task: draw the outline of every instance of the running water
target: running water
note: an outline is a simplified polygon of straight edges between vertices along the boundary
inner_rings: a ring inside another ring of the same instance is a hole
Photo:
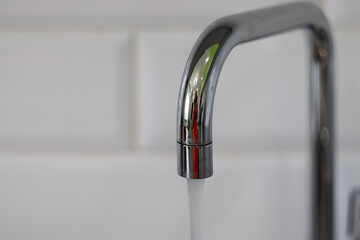
[[[204,225],[203,216],[204,216],[203,212],[203,208],[204,202],[203,204],[204,188],[205,180],[203,179],[187,179],[188,191],[189,200],[190,220],[191,240],[203,240],[204,238],[203,233],[204,233],[203,229]]]

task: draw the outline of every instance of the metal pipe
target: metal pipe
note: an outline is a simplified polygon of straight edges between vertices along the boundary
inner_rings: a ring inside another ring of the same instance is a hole
[[[230,52],[236,45],[295,29],[306,29],[309,33],[311,57],[310,64],[311,75],[310,98],[310,119],[313,166],[313,240],[330,240],[334,239],[333,220],[334,139],[333,122],[333,58],[333,52],[331,35],[328,22],[320,9],[311,3],[293,3],[269,8],[233,15],[219,19],[207,27],[196,42],[186,64],[179,94],[177,116],[177,136],[178,174],[184,178],[200,179],[209,177],[213,175],[212,152],[212,119],[213,105],[216,87],[221,68]]]

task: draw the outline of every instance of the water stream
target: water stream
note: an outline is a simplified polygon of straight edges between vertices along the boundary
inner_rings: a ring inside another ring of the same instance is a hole
[[[203,203],[204,196],[204,192],[205,180],[203,179],[187,179],[189,201],[190,219],[191,240],[204,240],[204,233],[203,229],[204,225],[204,213],[203,209],[204,201]]]

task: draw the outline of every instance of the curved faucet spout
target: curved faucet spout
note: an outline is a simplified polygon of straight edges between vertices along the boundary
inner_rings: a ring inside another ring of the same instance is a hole
[[[309,3],[294,3],[233,15],[219,19],[206,28],[197,41],[191,52],[186,64],[179,95],[177,115],[177,138],[178,174],[183,177],[198,179],[210,177],[213,173],[212,156],[212,117],[214,97],[219,74],[224,63],[231,50],[238,44],[296,29],[304,29],[309,31],[311,58],[311,71],[310,108],[314,178],[313,182],[314,202],[314,239],[327,240],[333,239],[332,221],[333,189],[333,150],[334,146],[333,123],[333,56],[332,41],[328,23],[324,15],[318,7]]]

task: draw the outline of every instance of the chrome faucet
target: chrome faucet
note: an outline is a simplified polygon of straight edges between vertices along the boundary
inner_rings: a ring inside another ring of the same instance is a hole
[[[309,3],[292,3],[274,7],[233,15],[219,19],[207,27],[196,42],[186,64],[179,94],[177,116],[177,171],[180,176],[193,179],[200,179],[209,177],[213,175],[212,144],[212,117],[214,97],[219,74],[224,63],[231,50],[239,44],[295,29],[305,29],[309,33],[311,57],[310,72],[310,119],[313,165],[313,212],[312,219],[313,231],[312,240],[334,240],[333,219],[334,139],[333,122],[333,56],[332,41],[328,23],[322,11],[314,5]]]

